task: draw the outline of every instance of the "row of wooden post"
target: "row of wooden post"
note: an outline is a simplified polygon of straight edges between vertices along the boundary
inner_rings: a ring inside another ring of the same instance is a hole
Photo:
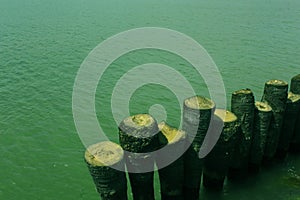
[[[262,163],[271,161],[276,157],[284,160],[289,150],[300,152],[300,74],[292,78],[290,92],[288,92],[288,83],[280,80],[271,80],[266,82],[262,99],[256,102],[253,92],[249,89],[244,89],[233,92],[231,100],[231,112],[227,110],[217,109],[215,104],[212,100],[199,96],[191,97],[185,100],[183,105],[182,130],[175,129],[164,122],[158,124],[154,118],[147,114],[134,115],[123,120],[119,126],[119,135],[120,145],[108,141],[98,143],[89,147],[85,154],[85,161],[102,200],[127,200],[127,183],[125,170],[126,166],[134,200],[154,200],[154,185],[153,181],[155,166],[157,164],[160,181],[161,200],[181,200],[186,199],[193,200],[199,199],[200,187],[203,173],[203,185],[208,188],[222,189],[226,175],[231,181],[246,176],[249,171],[258,172]],[[199,157],[200,150],[204,148],[203,142],[209,129],[210,139],[218,141],[207,156],[203,159]],[[175,155],[177,159],[166,167],[163,159],[171,155]],[[221,135],[214,133],[214,126],[223,125]],[[166,149],[161,153],[149,154],[162,148]]]

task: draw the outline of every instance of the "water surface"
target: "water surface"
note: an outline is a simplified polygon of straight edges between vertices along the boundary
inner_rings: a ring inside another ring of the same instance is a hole
[[[235,0],[221,1],[214,0],[206,1],[155,0],[151,1],[91,0],[55,0],[51,1],[41,0],[0,0],[0,7],[0,170],[0,199],[84,199],[93,200],[99,199],[83,159],[83,153],[85,149],[76,132],[72,115],[72,90],[77,71],[82,61],[94,47],[105,39],[119,32],[138,27],[150,26],[170,28],[189,35],[205,47],[216,63],[223,77],[228,102],[232,91],[248,87],[255,93],[256,99],[260,100],[265,81],[276,78],[289,81],[291,77],[300,72],[300,2],[296,0],[264,0],[242,1]],[[96,101],[97,114],[102,127],[112,140],[117,141],[117,129],[110,110],[110,96],[115,83],[128,70],[137,65],[150,62],[157,62],[171,66],[188,78],[198,94],[207,96],[208,92],[203,79],[193,72],[189,63],[175,55],[166,52],[154,51],[141,51],[128,54],[115,61],[105,73],[97,88]],[[291,177],[300,173],[300,159],[296,156],[290,156],[287,160],[240,184],[226,184],[223,194],[211,194],[205,191],[201,193],[202,199],[288,199],[295,200],[300,198],[299,182]],[[180,105],[172,92],[158,85],[148,85],[136,91],[130,102],[131,114],[147,112],[152,105],[159,104],[164,106],[168,115],[168,123],[176,126],[180,121]],[[156,196],[160,196],[156,177]]]

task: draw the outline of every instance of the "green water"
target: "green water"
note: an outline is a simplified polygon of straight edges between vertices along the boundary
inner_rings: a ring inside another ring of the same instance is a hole
[[[72,113],[72,94],[74,79],[81,63],[91,50],[103,40],[119,32],[134,28],[148,26],[171,28],[186,34],[198,41],[210,54],[219,68],[224,80],[228,101],[232,91],[247,87],[252,88],[257,100],[261,98],[264,82],[275,77],[289,82],[290,78],[300,72],[300,0],[263,0],[241,1],[236,0],[220,1],[216,0],[204,1],[155,0],[151,1],[91,0],[54,0],[50,1],[40,0],[0,0],[0,199],[65,199],[85,199],[92,200],[99,199],[83,159],[84,147],[78,136],[74,125]],[[132,67],[143,63],[154,62],[168,64],[188,78],[197,93],[207,96],[208,92],[203,79],[195,74],[187,62],[172,54],[155,50],[143,50],[126,55],[115,61],[105,73],[97,89],[96,100],[97,115],[102,127],[112,140],[117,141],[117,130],[110,108],[110,98],[114,85],[123,74]],[[291,156],[284,162],[264,171],[259,176],[250,178],[239,184],[228,183],[221,194],[212,194],[206,191],[201,192],[202,199],[245,199],[278,199],[299,200],[300,196],[299,180],[295,177],[300,174],[300,157]],[[131,114],[147,112],[152,104],[162,104],[167,111],[169,124],[177,125],[180,121],[180,110],[181,102],[177,102],[173,93],[158,85],[148,85],[136,91],[130,102]],[[156,195],[159,196],[156,180]]]

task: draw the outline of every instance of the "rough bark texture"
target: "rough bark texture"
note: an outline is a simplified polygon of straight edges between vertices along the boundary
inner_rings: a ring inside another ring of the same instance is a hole
[[[183,191],[184,169],[184,162],[182,154],[184,153],[186,135],[185,132],[171,127],[164,122],[159,123],[159,129],[164,137],[164,141],[167,141],[162,152],[157,153],[156,162],[159,169],[159,174],[161,193],[161,200],[183,200]],[[170,159],[175,160],[169,164],[165,162]]]
[[[225,110],[221,110],[217,109],[215,115],[214,119],[215,123],[224,123],[223,129],[218,141],[210,153],[206,156],[204,161],[203,178],[203,183],[205,187],[215,189],[222,189],[223,187],[224,181],[228,171],[230,163],[232,159],[234,148],[236,144],[236,137],[237,131],[239,126],[237,118],[234,114],[230,112]],[[218,135],[217,133],[213,135]]]
[[[237,134],[237,144],[234,151],[233,160],[230,167],[229,174],[229,178],[241,178],[241,175],[247,173],[248,159],[249,161],[251,143],[253,135],[254,113],[255,102],[253,92],[249,89],[244,89],[236,91],[232,94],[231,105],[231,111],[237,116],[240,127]]]
[[[262,99],[263,102],[267,102],[272,108],[273,113],[273,117],[271,122],[266,145],[264,156],[266,160],[270,160],[274,157],[277,148],[282,127],[285,112],[287,99],[288,85],[285,81],[277,80],[269,80],[271,81],[266,82]]]
[[[195,96],[185,100],[183,107],[183,124],[182,128],[187,134],[187,141],[188,149],[185,153],[184,158],[184,199],[191,199],[191,200],[199,198],[199,193],[201,181],[202,174],[203,160],[199,158],[199,152],[202,144],[206,135],[212,117],[215,109],[215,104],[211,100],[204,97],[199,96]]]
[[[85,156],[85,160],[98,192],[102,200],[127,200],[127,184],[124,164],[123,159],[123,151],[119,145],[109,142],[103,142],[90,146],[86,151]]]
[[[300,152],[300,109],[298,112],[298,116],[296,122],[296,124],[294,128],[294,132],[292,140],[290,147],[290,150],[293,152]],[[300,74],[299,74],[292,78],[291,82],[291,86],[290,90],[292,93],[300,95]]]
[[[129,177],[133,195],[134,200],[154,200],[154,188],[153,184],[154,170],[154,157],[151,153],[156,150],[160,147],[159,142],[159,138],[160,132],[159,132],[157,123],[150,115],[146,114],[141,114],[132,116],[125,119],[120,123],[119,128],[119,137],[120,143],[122,147],[125,151],[125,160],[127,168],[129,172]]]
[[[254,129],[253,133],[253,137],[251,149],[250,154],[250,158],[249,162],[252,167],[253,170],[258,171],[262,161],[266,144],[266,142],[269,130],[270,124],[272,117],[272,109],[267,103],[261,102],[256,102],[255,105]]]
[[[295,76],[291,79],[291,84],[290,91],[295,94],[300,94],[300,74],[299,74]]]
[[[289,91],[285,115],[285,116],[282,127],[278,146],[277,153],[277,157],[281,159],[283,159],[286,157],[289,147],[291,141],[293,136],[296,124],[296,122],[300,108],[300,95],[294,94],[290,92]]]

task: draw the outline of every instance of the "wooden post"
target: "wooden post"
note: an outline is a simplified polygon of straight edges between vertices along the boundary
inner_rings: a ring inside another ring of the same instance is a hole
[[[280,137],[277,152],[276,151],[276,156],[280,159],[284,159],[286,156],[288,152],[289,146],[292,139],[296,122],[300,108],[300,95],[294,94],[290,91],[288,94],[287,107],[286,105],[285,117],[283,123]]]
[[[200,148],[204,140],[206,134],[209,127],[210,121],[213,116],[215,108],[215,103],[209,99],[199,96],[195,96],[189,98],[184,101],[183,110],[183,124],[182,128],[187,134],[187,139],[189,147],[186,152],[184,156],[184,199],[194,200],[199,199],[199,194],[202,174],[203,160],[199,158],[199,154]]]
[[[232,93],[231,104],[231,110],[237,117],[240,124],[240,128],[238,131],[237,145],[236,145],[233,157],[234,157],[234,161],[231,164],[228,175],[228,179],[238,179],[242,178],[247,174],[248,162],[250,154],[250,150],[252,139],[254,119],[254,112],[255,102],[253,92],[249,89],[242,89]]]
[[[122,148],[118,145],[111,142],[107,141],[92,145],[88,147],[85,153],[85,160],[98,192],[102,200],[118,200],[122,199],[127,200],[127,184],[125,170],[125,166],[123,161],[123,157],[124,153]]]
[[[272,160],[276,152],[278,145],[281,130],[283,122],[286,107],[288,88],[288,83],[284,81],[280,80],[270,80],[265,83],[264,93],[262,99],[263,102],[266,102],[272,107],[273,117],[271,122],[267,140],[266,145],[264,156],[266,163]]]
[[[150,153],[158,149],[159,147],[159,139],[158,141],[159,132],[157,123],[150,115],[146,114],[139,114],[127,118],[122,121],[119,126],[119,137],[120,143],[122,147],[125,151],[125,160],[128,172],[134,200],[154,200],[154,188],[153,184],[154,168],[154,157]]]
[[[157,155],[156,163],[159,169],[159,174],[161,193],[161,200],[183,200],[183,191],[184,169],[184,162],[182,154],[183,154],[185,146],[185,141],[186,135],[184,131],[173,128],[164,122],[162,122],[158,125],[161,132],[167,141],[165,148],[164,146],[164,151]],[[175,158],[179,158],[169,165],[162,168],[166,159],[171,157]]]
[[[291,144],[290,145],[290,151],[293,152],[300,152],[300,111],[299,109],[297,120],[296,119],[296,124],[294,128],[294,132]],[[291,86],[290,90],[292,93],[300,95],[300,74],[294,76],[291,81]]]
[[[234,151],[234,148],[236,144],[236,136],[239,125],[237,118],[233,113],[225,110],[220,109],[216,109],[215,114],[215,118],[214,116],[215,123],[219,123],[224,124],[222,132],[219,139],[217,143],[209,154],[205,157],[204,161],[203,176],[203,183],[206,188],[217,189],[222,189],[223,187],[224,181],[228,171],[230,162],[232,159],[232,155]]]
[[[295,76],[291,79],[291,84],[290,91],[295,94],[300,94],[300,74],[299,74]]]
[[[256,102],[255,105],[254,129],[253,134],[252,147],[251,145],[249,164],[249,170],[256,173],[259,171],[261,163],[263,158],[267,137],[269,130],[270,124],[272,117],[272,109],[267,103],[261,102]]]

